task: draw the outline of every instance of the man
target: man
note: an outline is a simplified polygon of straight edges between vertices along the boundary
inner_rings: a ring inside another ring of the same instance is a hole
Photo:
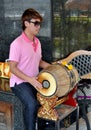
[[[10,86],[12,90],[15,94],[21,101],[24,105],[24,118],[26,129],[27,130],[35,130],[35,124],[37,112],[37,108],[38,104],[36,96],[37,90],[42,88],[42,84],[38,82],[37,77],[37,76],[39,72],[39,67],[44,68],[48,67],[50,64],[42,60],[41,49],[41,45],[39,40],[36,36],[38,33],[40,29],[41,21],[42,23],[42,19],[41,15],[35,10],[30,8],[25,10],[21,18],[22,22],[22,27],[23,31],[21,35],[16,38],[11,44],[10,46],[9,61],[11,74],[10,81]]]

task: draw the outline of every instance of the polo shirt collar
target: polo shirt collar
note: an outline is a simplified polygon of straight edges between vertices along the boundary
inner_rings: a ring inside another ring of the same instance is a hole
[[[36,52],[38,46],[38,42],[36,38],[35,36],[34,39],[35,41],[36,39],[36,44],[34,44],[34,42],[29,39],[24,32],[22,32],[22,36],[24,40],[32,44],[34,51]]]
[[[25,41],[30,42],[32,43],[33,41],[29,39],[25,33],[23,32],[22,31],[22,36]]]

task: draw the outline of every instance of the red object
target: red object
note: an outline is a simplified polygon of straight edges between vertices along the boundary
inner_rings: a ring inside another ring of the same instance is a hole
[[[78,86],[74,87],[75,88],[71,91],[70,92],[67,96],[68,96],[68,100],[67,100],[62,104],[70,105],[71,106],[75,106],[73,107],[78,106],[78,104],[75,98],[73,97],[76,91],[77,91],[77,87]]]

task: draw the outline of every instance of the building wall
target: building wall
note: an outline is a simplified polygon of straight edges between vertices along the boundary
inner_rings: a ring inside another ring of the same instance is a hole
[[[9,55],[9,48],[11,43],[17,36],[21,34],[22,31],[21,26],[21,20],[20,22],[21,16],[22,14],[25,9],[29,8],[33,8],[37,10],[43,17],[43,23],[39,33],[38,36],[41,42],[43,51],[43,59],[44,59],[49,62],[52,60],[52,52],[51,43],[52,45],[51,36],[51,1],[49,0],[44,1],[46,2],[42,2],[42,0],[26,0],[26,2],[23,0],[20,1],[16,0],[1,0],[0,3],[0,61],[5,61],[5,59],[7,59]]]

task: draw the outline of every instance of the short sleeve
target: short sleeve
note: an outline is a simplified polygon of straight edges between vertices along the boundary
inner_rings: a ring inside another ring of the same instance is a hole
[[[15,42],[11,43],[10,48],[9,56],[9,60],[18,62],[20,58],[20,51],[21,53],[20,47],[17,41],[13,41]]]

